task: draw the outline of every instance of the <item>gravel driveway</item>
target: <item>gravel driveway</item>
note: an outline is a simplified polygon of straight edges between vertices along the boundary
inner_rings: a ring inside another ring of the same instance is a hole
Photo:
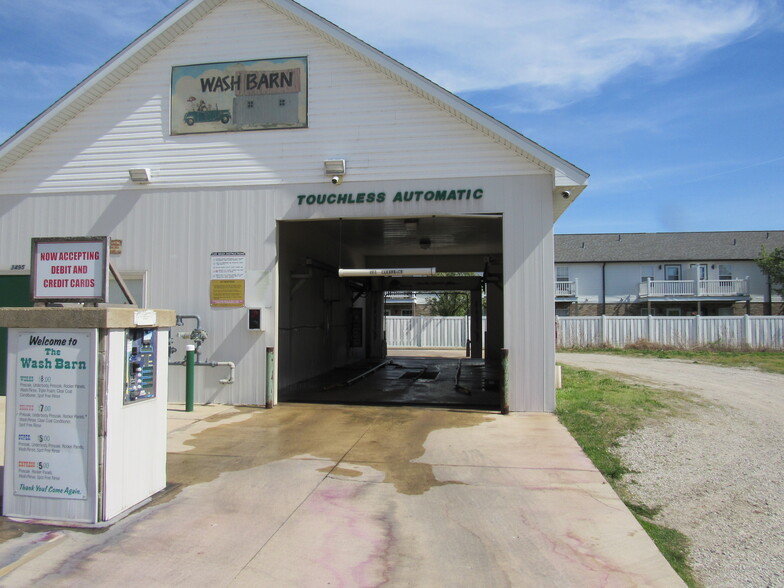
[[[677,360],[654,359],[615,355],[558,353],[557,361],[565,365],[606,372],[627,381],[694,394],[696,403],[683,416],[655,422],[624,439],[619,452],[627,466],[640,473],[628,475],[629,488],[637,500],[651,507],[662,506],[657,521],[680,531],[692,540],[691,566],[706,587],[784,587],[784,387],[784,376],[751,369],[728,368]]]

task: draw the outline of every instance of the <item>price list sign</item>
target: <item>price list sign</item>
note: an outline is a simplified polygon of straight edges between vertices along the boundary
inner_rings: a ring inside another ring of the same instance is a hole
[[[71,331],[51,330],[22,331],[17,333],[15,433],[14,493],[20,496],[84,500],[88,498],[88,472],[90,464],[90,413],[95,392],[95,331],[82,329]]]

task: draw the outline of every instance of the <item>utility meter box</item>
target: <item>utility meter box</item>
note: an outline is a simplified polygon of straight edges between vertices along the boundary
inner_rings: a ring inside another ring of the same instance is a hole
[[[142,503],[166,486],[167,387],[169,327],[175,324],[175,311],[128,308],[53,308],[0,308],[0,326],[8,327],[7,388],[3,515],[22,520],[80,525],[104,524]]]

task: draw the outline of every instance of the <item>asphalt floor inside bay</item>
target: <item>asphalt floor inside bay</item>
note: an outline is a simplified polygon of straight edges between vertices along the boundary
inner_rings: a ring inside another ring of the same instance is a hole
[[[488,410],[498,410],[501,405],[501,362],[461,357],[465,352],[435,351],[436,355],[426,357],[416,356],[409,350],[399,352],[383,360],[369,360],[355,363],[288,387],[281,391],[280,399],[285,402],[329,403],[375,405],[407,405],[476,408]]]
[[[70,586],[78,583],[99,586],[460,586],[503,585],[528,586],[622,585],[675,586],[682,584],[639,525],[552,414],[508,414],[476,410],[390,406],[357,406],[284,403],[270,410],[248,407],[198,406],[193,414],[176,405],[169,405],[168,489],[106,530],[90,531],[2,522],[4,540],[0,547],[0,583],[4,586]]]

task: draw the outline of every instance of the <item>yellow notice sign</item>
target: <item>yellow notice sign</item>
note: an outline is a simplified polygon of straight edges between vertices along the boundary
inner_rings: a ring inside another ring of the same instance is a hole
[[[210,280],[210,305],[216,307],[243,307],[245,304],[245,280],[239,279],[233,280]]]

